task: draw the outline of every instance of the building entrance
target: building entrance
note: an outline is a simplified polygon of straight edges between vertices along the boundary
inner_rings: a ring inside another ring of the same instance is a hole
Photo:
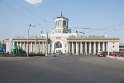
[[[57,41],[56,43],[55,41],[54,48],[55,53],[62,54],[62,45],[60,41]]]

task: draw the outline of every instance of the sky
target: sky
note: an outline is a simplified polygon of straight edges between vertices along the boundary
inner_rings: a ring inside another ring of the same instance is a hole
[[[104,35],[110,37],[120,38],[120,42],[124,42],[124,0],[0,0],[0,40],[1,40],[12,37],[19,36],[26,36],[28,31],[29,26],[31,23],[30,34],[31,35],[38,36],[41,34],[41,30],[44,33],[51,32],[51,31],[54,27],[54,19],[59,16],[60,16],[61,12],[63,13],[63,16],[68,18],[69,20],[69,28],[73,30],[71,31],[74,32],[77,30],[79,32],[84,32],[86,36],[87,35]]]

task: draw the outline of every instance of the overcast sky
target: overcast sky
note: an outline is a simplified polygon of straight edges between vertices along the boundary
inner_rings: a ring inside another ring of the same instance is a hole
[[[110,37],[116,37],[120,38],[121,42],[124,42],[124,0],[0,0],[0,40],[5,39],[10,37],[21,36],[26,36],[27,34],[27,28],[28,30],[30,24],[33,26],[37,26],[35,27],[30,29],[30,35],[40,35],[42,30],[44,32],[42,33],[50,32],[54,27],[54,20],[58,15],[59,17],[62,10],[64,16],[68,18],[69,18],[69,29],[70,27],[74,33],[75,30],[84,32],[87,35],[106,35]]]

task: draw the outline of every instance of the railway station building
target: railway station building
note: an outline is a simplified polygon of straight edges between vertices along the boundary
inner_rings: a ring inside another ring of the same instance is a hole
[[[84,35],[79,35],[79,34],[75,32],[71,32],[71,28],[70,30],[68,26],[69,20],[69,19],[65,17],[61,14],[60,16],[55,19],[55,25],[51,32],[52,33],[45,34],[41,33],[41,35],[37,36],[29,36],[28,39],[28,43],[27,40],[27,36],[17,36],[13,38],[9,39],[6,39],[6,52],[9,52],[10,48],[13,44],[17,44],[18,45],[24,50],[25,50],[27,53],[29,49],[29,53],[46,53],[46,50],[48,54],[55,53],[69,53],[77,55],[82,54],[96,54],[101,51],[108,51],[108,50],[112,52],[113,51],[119,51],[119,38],[111,38],[101,35],[103,36],[97,35],[98,36],[92,35],[88,36]]]

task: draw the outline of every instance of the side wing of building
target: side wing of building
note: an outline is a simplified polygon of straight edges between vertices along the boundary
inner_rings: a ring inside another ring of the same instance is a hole
[[[112,52],[113,51],[119,51],[119,40],[121,39],[117,38],[107,38],[93,37],[94,38],[90,37],[92,38],[88,37],[70,37],[67,39],[68,43],[68,49],[69,53],[75,54],[79,55],[77,54],[96,54],[101,51],[108,51],[108,50]]]

